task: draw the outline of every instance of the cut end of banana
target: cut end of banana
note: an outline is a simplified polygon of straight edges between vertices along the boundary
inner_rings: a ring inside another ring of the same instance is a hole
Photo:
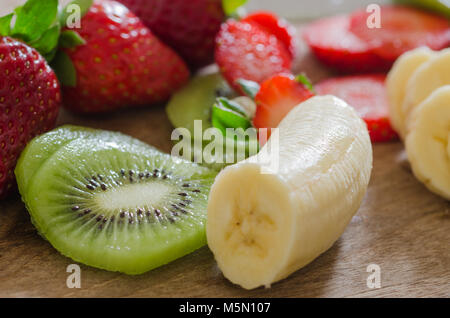
[[[272,282],[277,280],[277,275],[285,265],[289,250],[288,246],[292,245],[292,218],[293,214],[289,189],[282,179],[273,174],[262,174],[259,165],[250,163],[242,163],[227,168],[221,172],[220,176],[214,184],[209,201],[207,231],[208,243],[223,273],[230,281],[247,289],[252,289],[262,285],[268,287]]]

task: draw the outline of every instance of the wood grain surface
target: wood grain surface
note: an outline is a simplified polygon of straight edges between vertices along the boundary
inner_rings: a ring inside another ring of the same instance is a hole
[[[368,191],[360,209],[343,234],[333,247],[309,265],[268,289],[260,288],[249,292],[233,285],[225,279],[216,265],[212,253],[205,247],[169,264],[139,276],[132,276],[100,270],[81,265],[81,289],[70,289],[65,285],[68,274],[65,268],[74,261],[61,255],[46,241],[37,234],[18,195],[0,203],[0,297],[450,297],[450,203],[431,193],[414,178],[404,160],[403,145],[399,142],[374,145],[374,167]],[[69,123],[124,132],[149,143],[167,152],[171,149],[170,136],[172,128],[165,115],[163,106],[127,111],[100,117],[78,117],[62,111],[58,124]],[[315,81],[330,75],[309,54],[303,45],[295,69],[304,71]],[[368,264],[378,264],[381,269],[381,289],[368,289],[366,282],[369,275],[366,271]]]

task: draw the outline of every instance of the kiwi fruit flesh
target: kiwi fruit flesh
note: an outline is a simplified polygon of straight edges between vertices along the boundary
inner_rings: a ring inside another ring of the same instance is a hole
[[[177,128],[184,128],[188,129],[192,137],[191,148],[192,150],[190,155],[182,154],[182,157],[192,161],[197,162],[195,154],[202,151],[207,145],[211,143],[216,147],[222,147],[223,158],[211,163],[200,162],[203,164],[218,171],[228,164],[236,163],[237,159],[237,150],[245,149],[245,158],[255,153],[250,153],[249,143],[253,142],[257,144],[256,138],[240,141],[236,141],[234,149],[227,148],[225,145],[231,141],[224,137],[223,141],[211,140],[203,140],[199,143],[195,142],[194,125],[195,120],[202,120],[202,129],[205,130],[212,127],[211,119],[212,107],[216,101],[217,97],[226,97],[231,99],[237,95],[223,78],[219,72],[213,72],[194,76],[188,84],[173,95],[166,108],[167,115],[173,126]],[[201,145],[202,149],[197,149],[197,144]]]
[[[45,134],[36,137],[29,142],[19,158],[15,171],[16,178],[22,181],[18,184],[20,193],[26,193],[28,186],[28,181],[32,179],[34,174],[39,168],[45,160],[62,147],[71,141],[80,138],[86,138],[97,137],[113,141],[116,139],[126,140],[130,143],[135,143],[143,145],[145,144],[138,140],[120,133],[100,130],[72,125],[64,125],[53,130]]]
[[[206,244],[205,228],[206,220],[206,208],[209,189],[216,175],[215,171],[188,161],[162,153],[156,149],[138,141],[130,143],[131,137],[101,131],[93,132],[86,132],[90,137],[73,139],[58,149],[40,164],[39,168],[28,182],[28,188],[22,197],[37,229],[60,253],[84,264],[103,269],[131,274],[140,274],[169,262],[193,251]],[[20,164],[37,157],[24,157]],[[18,178],[18,183],[24,181]]]

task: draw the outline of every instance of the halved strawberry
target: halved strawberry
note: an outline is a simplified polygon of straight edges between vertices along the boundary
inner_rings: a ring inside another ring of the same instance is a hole
[[[397,6],[383,6],[380,13],[381,21],[381,28],[369,28],[367,22],[371,13],[364,11],[358,11],[352,14],[350,18],[350,31],[367,44],[376,54],[385,59],[393,61],[405,52],[421,46],[427,46],[434,50],[440,50],[446,47],[450,44],[450,22],[446,19],[437,15],[409,7]]]
[[[245,17],[242,21],[244,22],[255,23],[269,33],[277,37],[288,49],[290,53],[292,58],[295,56],[295,28],[291,25],[285,20],[276,16],[272,12],[266,11],[258,11],[252,13]]]
[[[281,121],[289,112],[293,108],[300,103],[314,96],[314,93],[302,82],[302,78],[289,74],[280,74],[270,78],[262,83],[259,91],[254,98],[257,105],[256,113],[253,122],[254,127],[259,128],[276,128]],[[260,140],[261,145],[265,143],[265,140]],[[269,130],[268,137],[271,135]]]
[[[303,37],[317,58],[326,65],[338,71],[346,73],[379,72],[388,70],[393,63],[380,57],[372,51],[370,46],[351,32],[350,31],[350,20],[349,16],[336,16],[334,17],[324,18],[316,21],[306,27],[303,32]]]
[[[334,95],[344,100],[350,105],[354,107],[359,115],[364,119],[368,126],[369,132],[372,142],[384,142],[394,140],[398,138],[397,134],[393,129],[390,124],[388,116],[388,103],[387,94],[385,86],[385,82],[386,76],[382,74],[373,74],[369,75],[349,76],[326,79],[315,86],[316,93],[322,95]]]
[[[230,85],[237,90],[241,91],[240,87],[235,81],[242,79],[250,80],[259,83],[274,75],[285,72],[290,72],[292,60],[291,55],[287,47],[276,37],[265,30],[255,23],[251,23],[243,21],[228,20],[222,27],[216,39],[215,59],[223,75]]]

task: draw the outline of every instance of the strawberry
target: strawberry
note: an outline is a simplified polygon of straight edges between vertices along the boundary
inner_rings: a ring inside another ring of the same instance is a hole
[[[285,20],[278,17],[272,13],[267,11],[258,11],[252,13],[245,17],[242,21],[245,22],[254,23],[265,30],[269,33],[275,35],[288,49],[291,55],[291,58],[294,58],[295,54],[296,47],[295,43],[295,28],[291,25]]]
[[[372,74],[370,75],[347,76],[343,77],[331,78],[318,83],[315,87],[317,94],[324,95],[328,94],[337,96],[342,99],[355,108],[357,112],[364,120],[367,124],[369,132],[372,142],[384,142],[394,140],[398,138],[397,134],[390,125],[388,114],[389,115],[387,94],[385,86],[385,82],[386,76],[382,74]]]
[[[214,40],[222,22],[225,18],[225,14],[222,8],[222,0],[119,0],[138,16],[142,19],[143,23],[156,35],[164,42],[170,46],[177,52],[194,68],[204,66],[209,64],[213,61],[214,53]]]
[[[16,162],[25,145],[34,137],[53,128],[57,117],[61,101],[60,87],[55,74],[44,59],[37,51],[23,43],[9,37],[0,37],[0,160],[0,198],[5,197],[14,186],[14,170]]]
[[[285,72],[290,72],[292,58],[288,48],[278,38],[255,23],[251,23],[243,21],[228,20],[222,27],[216,39],[216,45],[215,58],[223,75],[230,85],[237,90],[241,92],[241,87],[237,84],[237,80],[242,79],[250,80],[259,83],[274,75]]]
[[[25,4],[6,16],[0,17],[0,198],[4,197],[11,192],[15,183],[13,172],[18,158],[27,143],[34,137],[54,128],[61,103],[61,96],[60,85],[54,72],[47,63],[54,57],[57,47],[60,28],[57,23],[58,7],[58,0],[28,0]]]
[[[75,69],[73,81],[64,81],[63,95],[64,105],[75,112],[88,113],[98,113],[131,106],[143,106],[164,101],[188,80],[189,74],[187,67],[175,52],[157,39],[152,33],[136,16],[120,3],[107,0],[95,2],[81,20],[81,29],[76,31],[86,43],[65,50],[56,62],[60,78],[71,77],[66,74]]]
[[[344,73],[375,72],[388,71],[393,62],[384,59],[373,52],[369,44],[359,38],[350,31],[350,20],[349,16],[335,16],[337,17],[324,18],[312,23],[304,29],[303,36],[306,42],[310,47],[312,51],[319,60],[326,65]]]
[[[308,84],[305,84],[304,77],[296,77],[290,74],[280,74],[272,77],[262,83],[258,92],[255,97],[255,101],[257,105],[256,113],[253,122],[254,127],[259,128],[276,128],[281,121],[289,112],[293,108],[300,103],[310,98],[315,95]],[[265,140],[260,140],[261,145],[265,144]],[[271,135],[269,130],[267,138]]]
[[[401,55],[405,52],[421,46],[427,46],[434,50],[440,50],[450,45],[450,22],[446,19],[437,15],[409,7],[395,6],[383,6],[380,13],[381,19],[381,28],[368,28],[367,23],[370,14],[365,11],[357,11],[351,15],[350,30],[363,41],[367,43],[372,50],[381,57],[393,62]]]

